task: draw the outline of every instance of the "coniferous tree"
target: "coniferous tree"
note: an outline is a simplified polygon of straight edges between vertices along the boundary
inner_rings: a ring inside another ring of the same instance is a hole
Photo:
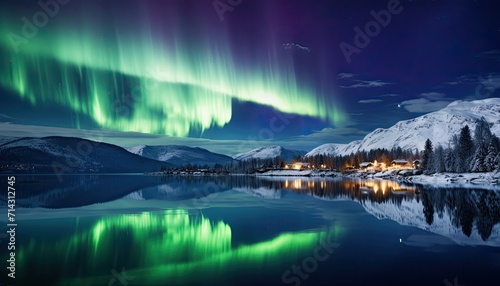
[[[495,158],[497,157],[498,153],[498,151],[492,139],[490,142],[488,146],[487,153],[484,164],[487,172],[495,170]]]
[[[493,144],[495,148],[498,151],[496,152],[500,152],[500,138],[493,134],[490,141],[490,144]]]
[[[452,147],[453,146],[457,148],[459,144],[459,138],[457,134],[453,134],[451,140]]]
[[[396,158],[397,159],[403,158],[403,151],[401,147],[399,146],[397,147],[396,147],[394,151],[396,153],[394,154]]]
[[[489,124],[485,119],[483,116],[478,122],[474,131],[474,139],[477,147],[478,146],[483,145],[487,145],[490,141],[492,137],[492,135]]]
[[[432,172],[436,172],[441,173],[446,171],[446,169],[444,159],[444,155],[445,151],[443,147],[439,145],[435,148],[433,156],[432,157],[432,164],[431,168]]]
[[[480,144],[476,150],[476,151],[473,156],[470,165],[470,170],[473,172],[485,172],[486,170],[485,161],[487,153],[487,151],[484,146],[483,144]]]
[[[454,172],[455,170],[455,159],[456,157],[454,153],[452,148],[448,147],[449,148],[445,149],[444,160],[445,168],[446,172]]]
[[[387,167],[390,163],[390,161],[388,156],[385,153],[381,155],[380,158],[380,163],[385,163]]]
[[[421,165],[423,170],[431,171],[430,170],[430,165],[432,161],[433,146],[431,140],[429,139],[427,139],[424,146],[424,150],[422,158],[422,163]]]
[[[495,162],[496,170],[499,171],[500,171],[500,151],[499,153],[496,157]]]
[[[458,154],[457,167],[456,172],[466,172],[469,170],[467,162],[468,162],[474,151],[474,145],[471,136],[469,127],[466,124],[461,130],[460,135],[458,139],[458,145],[457,150]]]

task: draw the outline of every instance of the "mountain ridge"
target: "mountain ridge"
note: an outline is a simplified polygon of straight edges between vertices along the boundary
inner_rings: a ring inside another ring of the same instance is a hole
[[[139,145],[137,146],[125,148],[129,152],[148,158],[170,163],[179,166],[187,165],[188,164],[205,165],[213,167],[216,164],[224,165],[233,161],[233,158],[222,154],[212,152],[206,149],[198,147],[192,147],[181,145],[157,145],[153,146],[147,145]]]
[[[14,140],[0,144],[0,164],[4,170],[23,172],[46,172],[59,174],[66,173],[80,173],[127,172],[138,172],[157,171],[164,167],[174,167],[171,164],[142,157],[128,152],[122,147],[108,143],[100,142],[74,137],[50,136],[46,137],[30,137],[18,138]]]
[[[246,161],[252,159],[262,159],[260,160],[273,159],[279,157],[287,162],[291,161],[296,157],[300,157],[305,155],[307,151],[293,150],[287,149],[281,146],[275,146],[261,147],[253,149],[249,151],[237,154],[231,157],[234,159],[242,161]]]
[[[378,128],[366,135],[363,139],[354,141],[347,144],[328,143],[318,146],[305,155],[307,156],[322,155],[347,155],[361,151],[366,151],[379,148],[391,149],[396,147],[400,147],[404,150],[423,150],[426,139],[430,139],[434,146],[442,145],[444,148],[449,144],[454,134],[459,134],[461,128],[467,124],[473,133],[478,121],[483,117],[490,124],[491,132],[500,137],[500,98],[490,98],[486,99],[473,101],[463,101],[459,100],[451,103],[443,109],[425,114],[412,119],[400,121],[388,128]]]

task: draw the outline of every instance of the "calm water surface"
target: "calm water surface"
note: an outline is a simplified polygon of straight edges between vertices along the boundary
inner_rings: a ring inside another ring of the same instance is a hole
[[[154,177],[138,175],[91,175],[63,176],[60,181],[56,176],[17,175],[16,183],[16,280],[7,277],[6,208],[2,202],[1,260],[6,264],[2,267],[0,282],[20,285],[293,285],[498,285],[500,265],[500,194],[498,190],[460,189],[445,189],[399,184],[391,181],[312,178],[260,178],[244,176],[209,177]],[[2,176],[1,186],[7,186],[7,178]],[[6,192],[1,192],[1,201],[6,202]]]

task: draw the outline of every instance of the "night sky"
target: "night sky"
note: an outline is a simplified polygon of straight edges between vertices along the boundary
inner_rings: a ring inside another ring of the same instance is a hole
[[[79,136],[127,146],[143,144],[181,144],[204,147],[212,151],[233,154],[260,146],[277,144],[294,149],[309,150],[323,143],[347,143],[361,138],[378,127],[389,127],[397,122],[440,109],[455,100],[472,100],[500,96],[500,5],[493,1],[375,1],[247,0],[149,1],[43,0],[44,8],[35,1],[1,1],[0,11],[0,136]]]

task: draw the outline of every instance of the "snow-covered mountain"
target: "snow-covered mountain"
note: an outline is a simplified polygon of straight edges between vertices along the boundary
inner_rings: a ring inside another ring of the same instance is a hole
[[[124,149],[115,145],[78,138],[53,136],[54,137],[30,138],[24,138],[16,139],[6,143],[0,144],[0,166],[6,170],[25,172],[74,173],[99,172],[137,172],[158,171],[163,166],[172,167],[171,164],[145,158],[128,152]]]
[[[17,137],[12,137],[4,136],[0,136],[0,145],[10,142],[11,141],[13,141],[20,138]]]
[[[269,147],[262,147],[251,150],[247,152],[241,153],[233,156],[234,159],[243,161],[251,159],[270,159],[274,158],[279,157],[283,159],[288,162],[292,160],[296,157],[303,156],[307,153],[304,151],[292,150],[286,149],[280,146],[273,146]]]
[[[500,225],[498,218],[494,216],[500,210],[500,194],[493,190],[466,189],[462,188],[449,190],[429,187],[424,187],[421,191],[426,192],[426,196],[422,195],[396,194],[386,193],[385,198],[376,196],[376,194],[370,191],[361,198],[354,197],[349,189],[338,188],[326,181],[325,190],[333,190],[329,192],[322,192],[309,191],[304,193],[317,199],[328,201],[352,201],[360,204],[367,213],[380,220],[391,220],[401,225],[415,227],[438,235],[425,237],[425,241],[416,241],[417,237],[401,237],[403,243],[415,246],[431,246],[445,243],[449,239],[449,244],[472,245],[484,245],[500,247]],[[468,237],[464,232],[464,226],[470,222],[470,233]],[[314,179],[300,179],[303,184]],[[482,238],[482,234],[487,236],[486,240]],[[351,184],[356,184],[354,180]]]
[[[478,121],[483,117],[490,123],[491,131],[498,136],[500,136],[500,98],[489,98],[489,99],[470,101],[456,101],[451,103],[446,107],[438,111],[426,114],[416,118],[399,122],[387,129],[379,128],[368,134],[361,141],[354,141],[346,145],[338,144],[325,144],[318,147],[309,152],[306,156],[312,156],[316,154],[341,155],[348,155],[363,150],[368,150],[380,148],[392,149],[394,147],[400,147],[405,150],[409,149],[413,149],[423,150],[425,141],[428,137],[432,141],[434,146],[442,145],[446,147],[454,134],[459,134],[462,127],[468,125],[473,133]]]
[[[423,211],[423,204],[415,199],[410,200],[404,200],[400,206],[391,202],[381,203],[368,200],[361,204],[366,211],[378,219],[389,219],[403,225],[415,227],[437,234],[447,237],[456,243],[462,245],[486,245],[498,247],[500,242],[500,225],[496,224],[492,229],[490,237],[485,242],[481,237],[477,230],[477,226],[473,227],[470,237],[466,236],[462,231],[461,226],[457,226],[455,221],[451,221],[453,217],[446,208],[443,215],[433,214],[433,222],[430,226],[426,221],[425,215]]]
[[[319,146],[315,148],[306,154],[305,157],[310,157],[318,155],[335,155],[343,153],[348,146],[348,144],[327,143]],[[357,141],[355,142],[359,142],[361,141]]]
[[[145,145],[126,148],[129,152],[149,158],[170,163],[179,166],[190,164],[214,166],[216,164],[220,164],[224,165],[234,160],[230,157],[222,154],[214,153],[202,148],[194,147],[196,148],[179,145],[149,146]]]

